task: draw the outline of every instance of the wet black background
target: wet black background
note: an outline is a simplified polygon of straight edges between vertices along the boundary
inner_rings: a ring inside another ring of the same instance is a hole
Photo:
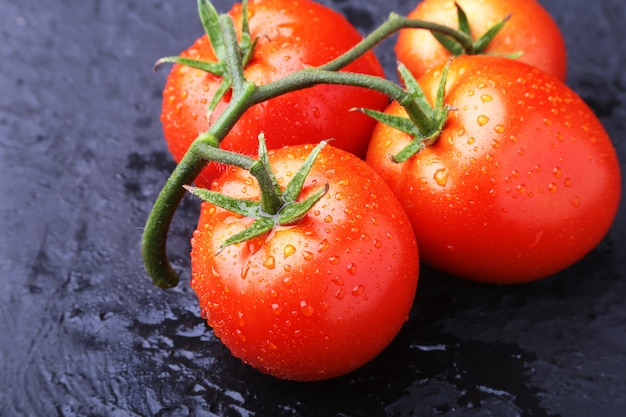
[[[151,66],[160,56],[177,54],[202,33],[194,0],[1,0],[0,5],[0,411],[1,416],[411,416],[507,416],[622,417],[626,409],[626,264],[623,247],[626,236],[626,218],[623,208],[607,238],[587,258],[558,275],[536,283],[512,287],[497,287],[465,282],[424,269],[412,317],[399,336],[381,356],[357,372],[332,381],[309,384],[283,382],[260,374],[232,358],[200,318],[195,298],[188,286],[188,241],[196,221],[197,205],[186,199],[175,220],[170,240],[173,262],[183,271],[182,284],[165,292],[153,286],[144,273],[140,253],[142,227],[156,195],[173,166],[163,140],[158,115],[166,71],[155,74]],[[620,0],[542,0],[563,30],[569,49],[569,84],[597,111],[614,141],[622,160],[626,160],[625,130],[626,118],[626,8]],[[415,3],[398,0],[327,0],[323,2],[343,12],[363,31],[369,31],[391,11],[406,13]],[[389,41],[376,50],[392,77],[394,62]],[[228,1],[215,3],[221,12],[230,9]]]

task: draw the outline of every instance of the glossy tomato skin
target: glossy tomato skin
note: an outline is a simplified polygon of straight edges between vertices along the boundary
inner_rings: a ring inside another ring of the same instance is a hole
[[[474,56],[456,58],[451,65],[444,102],[454,107],[437,142],[403,164],[395,164],[387,158],[406,146],[410,139],[407,135],[383,125],[376,126],[366,161],[387,180],[398,196],[411,219],[423,262],[454,275],[484,282],[509,284],[530,281],[551,275],[571,265],[593,249],[606,234],[617,212],[621,189],[620,170],[614,147],[598,119],[578,96],[557,79],[525,64],[503,58]],[[418,80],[432,101],[442,74],[440,67],[427,73]],[[392,104],[386,111],[398,115],[406,114],[397,104]]]
[[[334,145],[363,158],[374,123],[364,115],[349,110],[357,106],[383,110],[388,104],[387,97],[374,91],[355,87],[321,85],[312,88],[287,94],[257,105],[248,110],[222,142],[222,148],[250,155],[256,155],[259,133],[264,132],[269,149],[290,145],[333,139]],[[363,38],[343,16],[324,6],[309,0],[253,0],[248,3],[250,30],[253,37],[260,36],[252,58],[245,70],[246,77],[258,85],[266,84],[301,69],[324,64],[348,50]],[[165,138],[176,161],[180,160],[194,139],[208,128],[207,107],[222,79],[201,71],[174,64],[164,87],[161,119]],[[374,53],[370,52],[345,68],[349,71],[384,77],[383,70]],[[180,56],[211,62],[217,60],[207,37],[202,36]],[[210,164],[196,181],[198,185],[209,187],[212,181],[224,169],[224,165]],[[229,13],[240,31],[242,8],[237,3]],[[228,101],[227,96],[213,113],[212,120],[222,113]]]
[[[413,301],[418,279],[418,252],[409,221],[400,204],[384,181],[363,161],[348,153],[327,145],[317,159],[303,189],[302,199],[328,182],[330,189],[301,222],[291,226],[277,228],[267,235],[242,244],[231,246],[216,255],[216,249],[226,237],[248,225],[250,220],[203,202],[199,224],[192,240],[192,286],[196,293],[204,316],[216,334],[237,358],[264,372],[285,379],[305,381],[327,379],[347,373],[369,361],[388,345],[407,319]],[[213,189],[236,198],[258,199],[256,181],[245,171],[233,167],[214,183]],[[270,151],[270,161],[283,187],[313,148],[310,144]]]
[[[547,10],[536,0],[456,0],[467,15],[474,40],[485,33],[488,29],[508,15],[512,16],[483,53],[505,55],[523,52],[521,56],[516,59],[536,67],[564,81],[566,77],[567,67],[566,47],[561,31]],[[429,31],[418,29],[405,29],[400,31],[395,49],[398,58],[417,78],[427,70],[450,59],[450,54]],[[426,0],[419,3],[415,9],[407,16],[412,19],[424,20],[446,25],[458,29],[457,13],[454,0]]]

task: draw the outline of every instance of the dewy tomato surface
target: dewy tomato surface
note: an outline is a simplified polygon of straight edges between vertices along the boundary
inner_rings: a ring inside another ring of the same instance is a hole
[[[437,141],[404,163],[394,164],[389,158],[407,145],[412,137],[380,123],[375,130],[366,159],[390,184],[406,209],[414,228],[422,261],[452,274],[481,281],[497,283],[518,283],[545,277],[569,266],[590,252],[606,234],[617,212],[621,190],[621,176],[615,149],[600,122],[579,96],[557,79],[523,63],[504,58],[481,56],[463,56],[455,59],[450,66],[444,102],[453,107],[442,133]],[[440,67],[427,73],[418,80],[432,102],[443,73]],[[394,102],[386,112],[405,116],[403,109]]]
[[[374,123],[368,116],[350,110],[356,106],[382,110],[388,103],[388,97],[375,91],[357,87],[330,85],[319,85],[314,87],[289,93],[254,106],[245,113],[220,144],[222,148],[249,155],[256,155],[259,134],[264,132],[269,149],[305,143],[316,143],[333,138],[333,145],[359,156],[364,156]],[[350,49],[362,39],[361,35],[342,15],[327,7],[309,0],[251,0],[248,5],[251,37],[259,37],[251,59],[245,69],[245,77],[259,86],[282,78],[298,70],[324,64]],[[229,100],[228,94],[218,105],[209,120],[207,116],[208,105],[223,79],[205,72],[176,64],[172,68],[164,88],[161,119],[165,138],[176,161],[180,160],[194,139],[209,128],[209,121],[214,122],[223,111]],[[385,73],[375,55],[370,51],[344,69],[348,71],[383,77]],[[215,62],[216,57],[207,36],[202,36],[180,56],[202,61]],[[198,185],[208,187],[226,166],[210,163],[196,180]],[[236,3],[230,13],[237,29],[241,29],[242,7]]]
[[[248,226],[252,220],[231,213],[208,203],[203,204],[199,224],[192,241],[192,286],[198,296],[201,309],[215,333],[238,358],[262,371],[282,378],[298,380],[315,380],[331,378],[352,371],[370,360],[389,344],[406,320],[414,298],[418,279],[418,252],[409,221],[400,204],[384,181],[363,161],[348,153],[327,145],[316,160],[301,192],[302,200],[327,183],[330,188],[299,223],[288,226],[279,226],[266,235],[218,251],[220,244],[228,237]],[[214,183],[214,190],[235,198],[259,199],[259,190],[254,178],[246,171],[234,167]],[[270,151],[270,161],[283,188],[301,165],[313,147],[303,145]]]
[[[560,29],[550,14],[539,2],[532,0],[426,0],[418,3],[416,7],[408,16],[408,18],[438,23],[458,29],[457,4],[464,10],[468,19],[472,37],[476,40],[494,25],[509,16],[508,20],[502,29],[484,50],[484,54],[499,55],[519,55],[516,59],[538,68],[564,81],[567,70],[567,57],[565,41]],[[451,54],[429,31],[421,29],[402,29],[399,34],[395,49],[398,58],[417,78],[427,70],[450,59]]]

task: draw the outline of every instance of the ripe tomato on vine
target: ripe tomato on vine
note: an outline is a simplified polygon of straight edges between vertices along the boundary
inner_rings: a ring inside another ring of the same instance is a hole
[[[606,234],[617,212],[621,190],[621,174],[615,150],[603,126],[583,100],[559,80],[523,63],[506,58],[482,56],[462,56],[453,60],[449,66],[443,99],[450,110],[444,126],[433,142],[402,163],[393,162],[388,156],[397,154],[415,139],[409,135],[383,123],[376,125],[366,160],[391,185],[411,219],[423,262],[455,275],[491,283],[519,283],[545,277],[568,267],[592,250]],[[438,66],[417,80],[430,103],[437,101],[445,66]],[[394,102],[385,112],[390,115],[407,117],[402,107]]]
[[[257,135],[262,132],[266,135],[269,149],[305,143],[317,143],[322,140],[335,139],[332,145],[363,157],[375,122],[361,114],[349,111],[354,107],[382,109],[388,104],[388,98],[379,92],[352,86],[319,85],[311,88],[291,92],[253,106],[240,118],[232,129],[221,141],[222,148],[253,156],[257,149]],[[310,0],[251,0],[247,6],[249,36],[254,43],[244,69],[245,77],[258,85],[264,85],[302,69],[323,65],[348,50],[363,38],[351,23],[334,10]],[[213,111],[209,111],[210,104],[224,82],[224,77],[182,64],[176,63],[171,70],[164,88],[161,118],[165,138],[176,161],[180,161],[194,139],[208,129],[219,117],[232,98],[228,91],[217,104]],[[181,53],[181,57],[204,63],[217,63],[219,59],[209,37],[205,33],[189,48]],[[346,67],[344,71],[384,77],[383,69],[373,52],[369,52]],[[207,186],[225,169],[224,165],[210,163],[195,181],[200,185]],[[235,4],[229,13],[233,19],[240,38],[244,27],[244,11],[241,4]]]

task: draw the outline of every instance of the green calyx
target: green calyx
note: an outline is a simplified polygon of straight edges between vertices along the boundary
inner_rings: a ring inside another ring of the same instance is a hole
[[[198,11],[202,25],[218,59],[217,62],[208,62],[177,56],[164,57],[158,60],[155,64],[155,68],[164,63],[176,63],[204,71],[212,74],[221,77],[222,81],[218,89],[208,105],[208,112],[211,113],[220,101],[232,87],[232,82],[228,66],[227,51],[226,49],[229,45],[225,42],[223,33],[220,23],[221,16],[213,5],[210,0],[198,0]],[[250,33],[248,15],[247,0],[243,0],[242,3],[243,10],[242,15],[242,20],[241,37],[237,46],[241,52],[241,57],[243,68],[248,63],[251,58],[258,39],[258,37],[253,39]]]
[[[188,186],[183,186],[186,190],[203,200],[242,216],[254,219],[253,223],[247,228],[223,241],[220,246],[220,251],[231,245],[247,241],[268,232],[277,226],[285,226],[295,224],[304,218],[309,210],[326,194],[329,188],[328,184],[318,189],[305,199],[300,201],[298,199],[308,175],[317,157],[327,142],[323,141],[314,148],[298,171],[283,190],[279,187],[278,182],[269,164],[268,150],[263,135],[259,135],[259,159],[253,163],[249,170],[252,175],[257,179],[261,192],[261,201],[237,199],[206,189]]]
[[[441,80],[439,84],[435,104],[431,105],[417,81],[406,67],[400,63],[398,67],[400,74],[409,93],[407,100],[412,100],[412,103],[399,103],[406,108],[415,107],[420,108],[420,113],[424,117],[420,120],[397,116],[369,109],[358,109],[379,122],[386,124],[411,136],[413,140],[408,145],[395,155],[389,156],[395,163],[403,163],[426,147],[434,144],[439,137],[448,117],[448,113],[453,109],[449,106],[444,104],[445,89],[450,60],[444,68]]]
[[[459,32],[469,37],[473,41],[468,45],[463,45],[456,39],[439,32],[432,31],[433,36],[454,56],[458,56],[464,54],[472,55],[477,54],[483,54],[485,49],[502,29],[511,17],[511,14],[507,15],[506,17],[495,24],[484,33],[476,39],[471,38],[471,29],[468,18],[466,14],[459,4],[455,2],[459,27],[458,28]],[[521,52],[505,55],[510,58],[516,58],[520,56]]]

